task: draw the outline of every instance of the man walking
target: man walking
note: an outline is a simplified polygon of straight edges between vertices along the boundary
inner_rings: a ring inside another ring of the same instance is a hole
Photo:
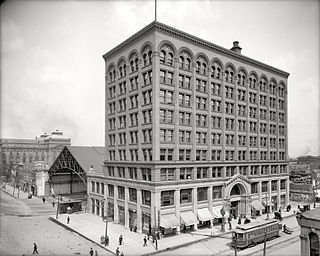
[[[37,246],[35,242],[34,245],[33,254],[37,253],[38,255]]]
[[[116,251],[116,255],[119,256],[120,252],[119,247],[117,247]]]
[[[67,224],[69,224],[70,220],[69,215],[67,218]]]
[[[119,245],[122,245],[123,239],[122,233],[119,238]]]
[[[92,248],[91,247],[89,254],[91,255],[89,256],[93,256],[94,252]]]
[[[143,247],[147,246],[147,237],[145,236],[143,240],[144,240],[144,242]]]

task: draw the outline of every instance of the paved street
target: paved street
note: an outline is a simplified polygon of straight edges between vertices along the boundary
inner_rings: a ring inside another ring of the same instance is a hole
[[[90,248],[97,249],[99,255],[112,255],[95,244],[76,234],[54,223],[48,219],[49,214],[54,214],[56,209],[49,203],[43,204],[39,198],[34,197],[30,199],[25,198],[20,200],[13,197],[5,193],[1,189],[1,199],[0,218],[1,228],[0,251],[0,255],[23,255],[32,254],[33,248],[33,242],[37,243],[40,255],[89,255]]]

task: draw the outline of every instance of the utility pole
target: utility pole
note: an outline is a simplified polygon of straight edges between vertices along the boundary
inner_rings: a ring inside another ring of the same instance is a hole
[[[155,217],[154,215],[155,222],[154,231],[155,242],[156,246],[156,250],[158,250],[157,234],[157,226],[156,228],[157,225],[156,224],[157,220],[156,216],[157,218],[156,214],[157,212],[156,211],[156,207],[154,207],[154,213]]]
[[[237,256],[237,233],[234,233],[235,235],[234,248],[235,252],[235,256]]]
[[[59,198],[60,196],[58,194],[58,201],[56,215],[56,219],[58,219],[59,203]]]
[[[264,256],[266,256],[266,242],[267,232],[265,232],[264,241],[263,255]]]

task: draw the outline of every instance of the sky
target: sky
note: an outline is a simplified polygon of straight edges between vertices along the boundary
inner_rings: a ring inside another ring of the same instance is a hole
[[[71,139],[73,146],[104,146],[104,131],[105,125],[104,109],[105,85],[104,81],[105,67],[102,55],[150,23],[155,19],[155,0],[133,1],[97,1],[91,0],[71,1],[29,0],[23,1],[12,0],[1,3],[1,57],[1,120],[1,138],[34,138],[45,132],[50,133],[58,129]],[[207,1],[157,0],[157,17],[158,21],[226,48],[231,49],[233,41],[238,41],[244,55],[290,73],[288,80],[288,128],[289,158],[301,155],[319,155],[319,126],[320,122],[319,103],[319,45],[319,1],[265,1],[261,0],[241,1]]]

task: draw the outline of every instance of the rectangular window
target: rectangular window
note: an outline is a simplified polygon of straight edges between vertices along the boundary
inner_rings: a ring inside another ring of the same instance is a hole
[[[126,200],[125,199],[125,188],[122,186],[118,186],[118,199]]]
[[[214,186],[212,190],[212,199],[218,199],[222,198],[222,186]]]
[[[208,188],[206,187],[201,187],[197,189],[197,200],[200,201],[204,201],[208,200]]]
[[[162,191],[161,194],[161,206],[165,206],[174,205],[174,190],[169,190],[171,191]]]
[[[108,196],[113,198],[114,196],[114,186],[109,184],[108,185]]]
[[[129,188],[129,201],[131,202],[135,202],[136,204],[137,200],[137,190],[134,188]]]
[[[191,203],[192,201],[192,189],[181,189],[180,194],[180,204]]]
[[[144,205],[151,206],[151,192],[147,190],[141,190],[142,196],[142,204]]]
[[[194,168],[180,168],[180,180],[188,180],[192,178],[192,169]]]
[[[251,186],[251,193],[254,194],[258,193],[258,183],[256,182],[254,183],[252,183]]]

